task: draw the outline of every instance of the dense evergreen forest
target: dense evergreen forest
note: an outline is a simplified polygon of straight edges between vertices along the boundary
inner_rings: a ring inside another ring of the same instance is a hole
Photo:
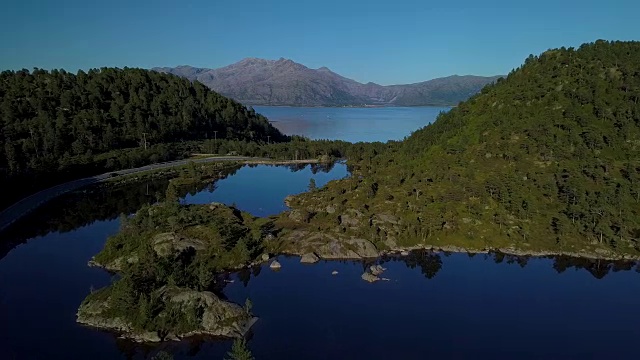
[[[2,201],[1,207],[22,196],[58,182],[109,170],[180,158],[199,148],[185,145],[182,141],[209,139],[220,139],[245,142],[280,142],[289,140],[260,115],[236,102],[217,94],[198,82],[192,83],[176,76],[139,69],[102,68],[74,74],[61,70],[5,71],[0,74],[0,184],[5,189],[12,189]]]
[[[560,48],[527,58],[523,66],[437,119],[434,123],[416,132],[399,145],[377,155],[365,157],[351,163],[357,176],[330,184],[325,189],[301,195],[291,201],[292,207],[312,212],[307,218],[313,228],[341,228],[343,233],[371,238],[379,246],[430,244],[454,244],[475,249],[509,247],[525,251],[540,250],[600,254],[640,254],[640,64],[640,43],[598,41],[575,48]],[[351,220],[347,223],[324,209],[329,205],[336,214],[349,214],[360,222]],[[402,226],[392,225],[397,220]]]

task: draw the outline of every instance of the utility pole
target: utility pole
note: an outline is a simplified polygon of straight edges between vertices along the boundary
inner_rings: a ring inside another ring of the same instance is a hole
[[[270,142],[270,136],[267,136],[268,141],[268,145]]]
[[[145,150],[147,150],[147,146],[146,135],[148,133],[144,132],[142,133],[143,137],[144,146]]]

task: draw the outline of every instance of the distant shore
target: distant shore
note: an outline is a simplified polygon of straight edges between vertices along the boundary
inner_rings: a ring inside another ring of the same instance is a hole
[[[432,107],[437,107],[454,108],[458,105],[414,105],[410,106],[392,105],[258,105],[244,104],[248,107],[252,107],[255,111],[255,107],[262,107],[285,108],[363,108],[409,108]]]
[[[568,251],[526,250],[513,248],[514,247],[500,248],[473,249],[450,245],[444,245],[440,246],[434,245],[418,245],[384,251],[380,255],[398,253],[404,251],[428,250],[444,252],[474,254],[483,254],[498,253],[515,256],[540,257],[544,257],[563,256],[573,258],[579,258],[595,260],[618,261],[640,261],[640,256],[635,255],[614,253],[604,251],[600,252],[596,251],[594,252],[578,251],[574,252]]]

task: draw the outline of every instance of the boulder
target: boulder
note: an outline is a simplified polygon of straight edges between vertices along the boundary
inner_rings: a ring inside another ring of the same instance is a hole
[[[132,340],[136,342],[140,342],[142,343],[144,342],[149,343],[154,342],[158,342],[162,341],[157,331],[149,331],[147,332],[130,334],[125,336],[121,336],[121,338],[127,338]]]
[[[379,277],[372,274],[368,272],[364,272],[361,276],[362,279],[370,283],[378,281],[381,279]]]
[[[261,260],[264,262],[268,261],[270,258],[269,254],[265,253],[264,252],[261,256]]]
[[[209,208],[210,210],[214,210],[218,208],[225,207],[227,207],[223,204],[218,202],[213,202],[209,204]]]
[[[338,271],[334,270],[334,272],[333,270],[331,274],[333,275],[337,275],[338,273]]]
[[[294,196],[290,195],[286,197],[285,196],[284,202],[286,206],[290,208],[291,206],[291,202],[294,198]]]
[[[312,264],[317,262],[320,260],[318,256],[316,254],[312,253],[307,253],[302,256],[300,262],[303,263]]]
[[[382,224],[386,223],[393,224],[398,224],[399,222],[398,218],[392,215],[384,213],[382,213],[374,215],[373,222],[375,224]]]
[[[357,227],[361,224],[358,218],[348,214],[344,214],[339,217],[340,224],[344,226],[351,227]]]
[[[379,265],[372,265],[369,269],[369,271],[372,275],[377,276],[383,273],[386,269]]]
[[[189,309],[196,308],[204,309],[199,328],[185,334],[177,334],[181,337],[198,334],[202,334],[214,336],[235,337],[243,337],[246,331],[246,325],[253,319],[240,305],[222,300],[213,293],[206,291],[199,291],[183,288],[172,287],[162,290],[165,301],[181,304],[184,313]]]
[[[274,270],[277,270],[281,268],[282,267],[280,263],[276,260],[275,260],[270,264],[270,268]]]
[[[306,211],[304,210],[294,209],[290,211],[289,216],[290,219],[296,222],[308,222],[310,217],[310,214]]]
[[[409,252],[405,250],[404,250],[400,252],[401,256],[408,256],[409,254]]]

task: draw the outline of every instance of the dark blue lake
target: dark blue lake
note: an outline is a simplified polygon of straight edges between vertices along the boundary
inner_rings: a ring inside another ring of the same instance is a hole
[[[284,267],[278,273],[262,267],[227,275],[232,282],[223,289],[229,300],[243,303],[247,297],[252,300],[254,313],[261,318],[252,330],[248,344],[257,359],[326,359],[527,358],[536,359],[559,358],[637,358],[636,339],[640,337],[638,302],[640,295],[640,275],[636,264],[561,258],[529,258],[482,254],[474,255],[415,252],[406,257],[389,257],[376,260],[388,269],[383,276],[390,280],[369,285],[360,279],[366,263],[347,261],[320,262],[313,265],[302,265],[296,257],[278,257]],[[199,339],[150,347],[116,339],[112,334],[79,326],[75,322],[75,310],[91,289],[108,285],[112,278],[105,271],[87,267],[87,261],[101,249],[107,237],[118,231],[120,213],[132,213],[144,203],[155,201],[154,193],[161,192],[166,184],[160,181],[132,185],[105,195],[86,193],[71,199],[52,203],[21,223],[13,233],[0,236],[0,359],[146,359],[162,349],[173,353],[176,359],[221,359],[231,346],[229,340]],[[284,196],[305,191],[312,177],[319,186],[348,175],[345,164],[336,164],[333,168],[256,166],[243,168],[210,186],[201,186],[182,197],[186,203],[225,202],[257,215],[276,214],[284,209]],[[404,124],[389,122],[387,129],[405,128],[404,136],[417,129],[419,121],[414,119]],[[361,109],[330,109],[349,112]]]

